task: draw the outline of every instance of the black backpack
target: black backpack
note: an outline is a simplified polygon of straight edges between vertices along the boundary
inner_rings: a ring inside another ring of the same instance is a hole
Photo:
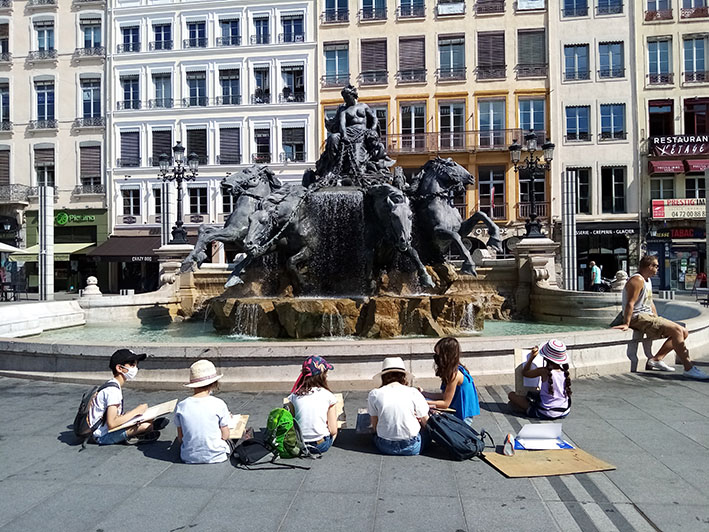
[[[433,411],[430,416],[426,425],[433,440],[446,449],[453,459],[458,460],[465,460],[481,455],[485,447],[483,438],[487,436],[494,447],[491,436],[483,430],[480,434],[463,421],[449,413]]]
[[[115,381],[107,381],[106,383],[94,386],[83,394],[78,410],[73,423],[73,429],[74,433],[81,441],[83,447],[92,434],[104,421],[106,413],[105,412],[103,418],[97,421],[93,426],[89,425],[89,412],[91,404],[98,393],[102,390],[108,387],[120,387]]]

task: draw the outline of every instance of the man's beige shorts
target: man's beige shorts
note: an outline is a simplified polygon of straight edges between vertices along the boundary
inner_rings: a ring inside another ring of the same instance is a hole
[[[651,314],[638,314],[630,321],[630,328],[637,330],[643,333],[650,339],[659,339],[668,336],[668,328],[676,325],[674,322],[665,318]]]

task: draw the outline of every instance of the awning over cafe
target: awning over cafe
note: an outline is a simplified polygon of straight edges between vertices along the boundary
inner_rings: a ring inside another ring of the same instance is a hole
[[[650,173],[681,173],[685,171],[683,161],[679,160],[650,160],[649,163],[649,167]]]
[[[709,159],[695,159],[693,160],[687,160],[685,161],[687,168],[687,172],[703,172],[707,169],[709,169]]]
[[[94,246],[94,243],[56,243],[54,246],[54,262],[66,262],[70,260],[70,255],[85,254],[88,249]],[[40,250],[40,245],[38,244],[27,248],[19,252],[12,253],[9,258],[10,261],[19,262],[38,262],[38,257]]]
[[[157,262],[157,256],[153,250],[160,248],[161,244],[161,236],[112,236],[87,255],[98,262]]]

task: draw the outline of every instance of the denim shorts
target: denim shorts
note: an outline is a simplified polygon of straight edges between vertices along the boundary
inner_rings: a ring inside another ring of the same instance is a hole
[[[109,432],[102,436],[94,439],[100,445],[111,445],[121,443],[127,440],[127,432],[125,429],[119,431]]]
[[[403,440],[390,440],[382,438],[375,434],[374,437],[374,444],[381,453],[389,455],[395,455],[408,456],[420,454],[422,449],[422,441],[421,434],[418,434],[412,438]]]
[[[321,454],[327,451],[331,446],[333,442],[331,434],[321,439],[324,440],[317,444],[314,442],[305,442],[306,444],[311,450]]]

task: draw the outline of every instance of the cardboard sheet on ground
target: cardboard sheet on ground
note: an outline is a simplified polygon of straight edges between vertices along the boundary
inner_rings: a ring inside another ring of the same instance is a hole
[[[129,428],[139,424],[145,421],[151,421],[159,417],[173,412],[177,403],[177,398],[148,408],[143,414],[136,416],[127,422],[109,431],[112,432]]]
[[[244,434],[249,417],[249,415],[244,415],[234,414],[232,417],[232,421],[229,423],[230,435],[229,434],[230,439],[240,439]]]
[[[566,449],[539,451],[517,451],[513,457],[495,453],[485,453],[483,459],[508,478],[552,476],[614,470],[615,466],[603,461],[580,449]]]
[[[335,405],[335,409],[337,416],[337,423],[338,429],[347,427],[346,416],[344,410],[344,399],[342,393],[333,393],[337,401]],[[284,398],[283,401],[284,406],[288,405],[291,402],[286,398]]]

